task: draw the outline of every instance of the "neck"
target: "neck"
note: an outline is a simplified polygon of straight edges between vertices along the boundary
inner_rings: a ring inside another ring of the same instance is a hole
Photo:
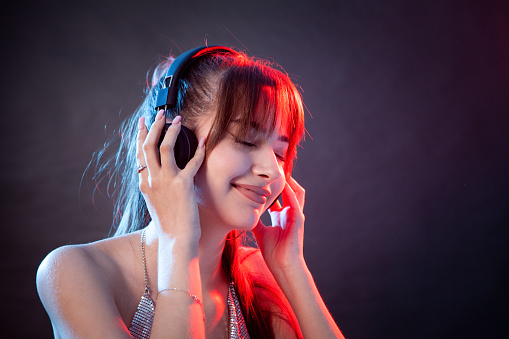
[[[219,232],[211,232],[211,227],[202,227],[202,231],[199,243],[199,252],[198,252],[200,264],[200,271],[202,282],[202,287],[204,290],[216,289],[218,285],[221,285],[228,281],[222,265],[222,256],[227,233]]]
[[[222,265],[222,258],[226,237],[232,229],[226,226],[224,222],[216,217],[214,214],[207,213],[207,209],[203,209],[199,207],[199,211],[201,230],[201,235],[199,243],[199,250],[200,270],[202,278],[203,289],[213,289],[217,286],[228,282],[228,279]]]

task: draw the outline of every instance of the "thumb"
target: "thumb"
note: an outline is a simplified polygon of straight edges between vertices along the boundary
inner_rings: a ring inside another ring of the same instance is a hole
[[[188,163],[183,170],[183,171],[190,172],[193,177],[194,177],[202,164],[205,156],[205,146],[204,148],[205,141],[205,137],[202,137],[199,142],[198,146],[195,153],[193,157]]]
[[[257,224],[254,228],[253,231],[256,237],[259,238],[260,235],[262,234],[266,227],[263,223],[261,219],[259,219]]]

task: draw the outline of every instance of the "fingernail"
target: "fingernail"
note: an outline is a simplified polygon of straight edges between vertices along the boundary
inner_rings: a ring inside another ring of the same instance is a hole
[[[157,114],[155,118],[155,120],[159,120],[163,117],[164,113],[164,110],[160,110]]]
[[[178,124],[181,120],[181,116],[179,115],[178,115],[173,119],[172,124]]]
[[[204,137],[200,138],[198,146],[199,148],[203,148],[205,144],[206,138],[207,137]]]
[[[145,119],[144,117],[140,117],[138,123],[138,128],[141,129],[142,129],[145,123]]]

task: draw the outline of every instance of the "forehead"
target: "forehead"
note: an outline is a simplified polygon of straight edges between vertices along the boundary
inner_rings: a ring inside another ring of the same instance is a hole
[[[252,137],[281,140],[294,146],[296,138],[300,138],[300,133],[295,133],[298,126],[296,117],[300,112],[296,104],[297,99],[286,83],[274,80],[272,83],[264,81],[252,83],[248,81],[242,81],[235,87],[228,82],[225,88],[232,91],[226,91],[218,107],[217,116],[219,130],[223,132],[233,127],[238,138]]]
[[[275,124],[272,130],[267,126],[263,126],[256,121],[250,121],[249,128],[246,134],[253,136],[262,136],[268,138],[276,137],[277,141],[289,142],[287,127],[280,124],[280,119],[278,119]],[[240,119],[235,119],[230,122],[230,124],[232,127],[238,130],[242,133],[242,129],[243,121]]]
[[[249,124],[249,128],[259,133],[265,134],[288,135],[289,112],[288,111],[289,107],[279,100],[277,90],[269,86],[263,86],[249,117],[244,117],[243,125]]]

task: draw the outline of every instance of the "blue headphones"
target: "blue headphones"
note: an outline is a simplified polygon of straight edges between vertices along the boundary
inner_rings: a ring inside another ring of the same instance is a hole
[[[178,94],[178,85],[180,80],[186,71],[193,62],[203,56],[214,53],[231,54],[237,54],[237,52],[229,48],[222,46],[201,46],[185,52],[178,56],[171,64],[166,74],[164,81],[164,87],[157,92],[156,105],[155,107],[156,111],[164,108],[166,110],[173,108],[176,106]]]

